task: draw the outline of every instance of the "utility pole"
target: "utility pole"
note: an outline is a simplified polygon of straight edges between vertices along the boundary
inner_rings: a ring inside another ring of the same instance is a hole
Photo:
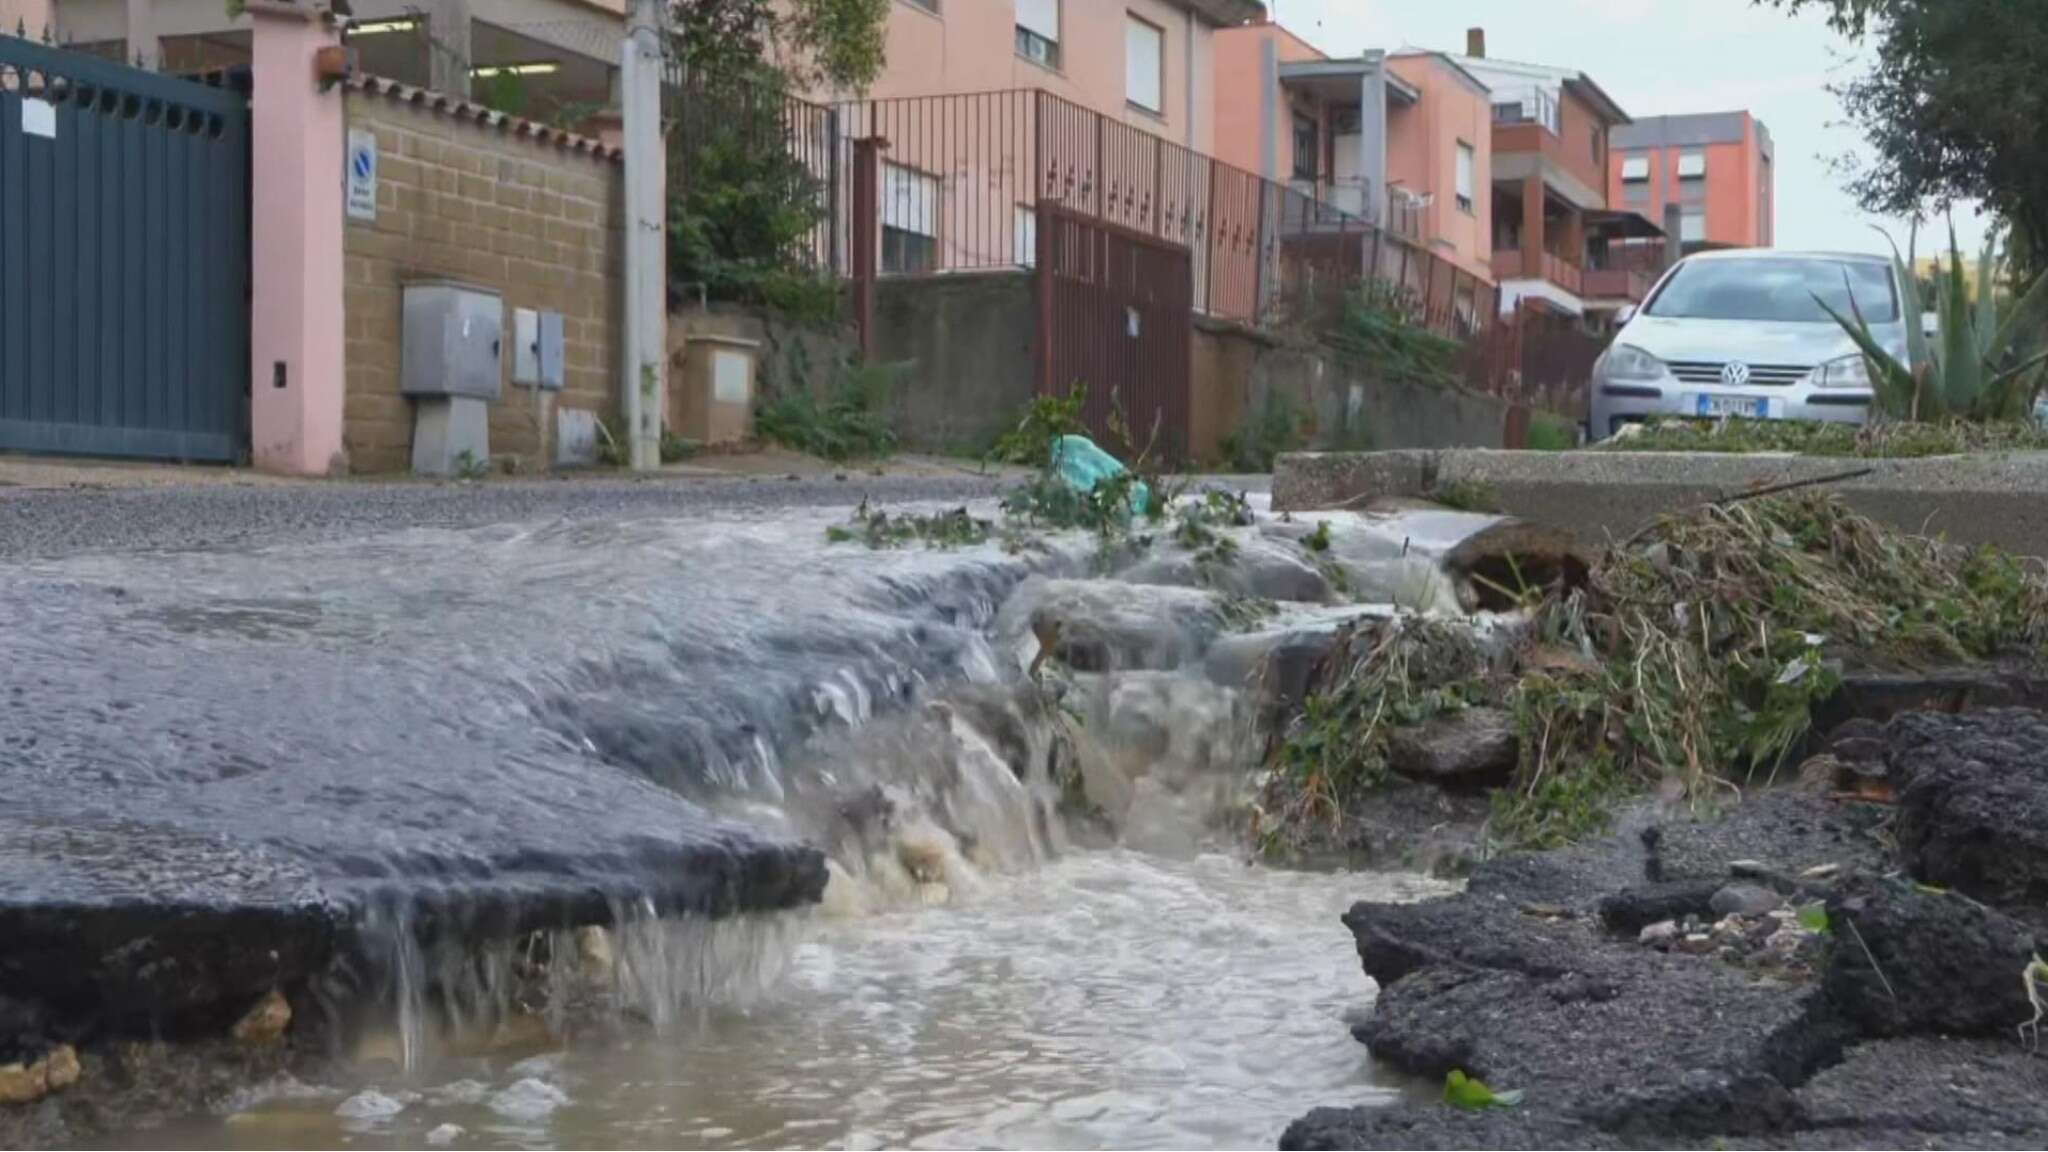
[[[630,448],[630,465],[635,471],[658,468],[665,396],[666,335],[665,246],[665,159],[660,114],[663,51],[658,0],[631,0],[626,37],[622,45],[620,85],[623,124],[626,228],[624,262],[625,339],[621,383]]]

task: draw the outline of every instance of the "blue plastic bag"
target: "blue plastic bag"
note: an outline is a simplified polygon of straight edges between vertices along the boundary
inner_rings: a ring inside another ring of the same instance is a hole
[[[1064,483],[1077,492],[1090,493],[1104,480],[1121,476],[1128,471],[1123,464],[1086,437],[1077,435],[1066,435],[1055,439],[1051,447],[1056,472]],[[1130,514],[1141,515],[1150,503],[1149,489],[1143,481],[1131,483],[1128,495]]]

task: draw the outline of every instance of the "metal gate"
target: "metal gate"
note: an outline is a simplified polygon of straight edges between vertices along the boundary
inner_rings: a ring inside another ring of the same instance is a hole
[[[241,93],[146,72],[90,56],[0,34],[0,449],[220,461],[243,456],[247,442],[249,106]]]
[[[1188,248],[1068,210],[1056,203],[1040,202],[1037,222],[1038,390],[1041,395],[1064,395],[1077,385],[1087,388],[1085,419],[1093,437],[1114,445],[1119,420],[1131,453],[1149,451],[1156,463],[1185,464],[1188,454],[1193,285],[1191,256]]]

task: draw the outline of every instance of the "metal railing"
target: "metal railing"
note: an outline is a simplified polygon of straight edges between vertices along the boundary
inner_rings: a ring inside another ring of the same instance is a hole
[[[1583,273],[1584,293],[1590,299],[1623,299],[1640,303],[1648,293],[1652,280],[1648,274],[1625,268],[1588,268]]]

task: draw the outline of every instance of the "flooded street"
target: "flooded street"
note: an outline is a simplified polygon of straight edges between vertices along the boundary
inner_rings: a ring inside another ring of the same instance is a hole
[[[1419,878],[1274,872],[1215,855],[1174,861],[1117,850],[1074,854],[1034,873],[999,878],[955,906],[905,910],[853,920],[811,919],[781,978],[750,1010],[716,1010],[657,1035],[643,1029],[545,1054],[444,1061],[414,1077],[364,1068],[361,1080],[298,1086],[233,1113],[139,1134],[131,1147],[260,1147],[283,1143],[417,1147],[445,1124],[463,1129],[443,1136],[461,1147],[627,1147],[924,1146],[933,1147],[1266,1146],[1311,1100],[1373,1101],[1397,1090],[1373,1084],[1368,1058],[1345,1025],[1371,998],[1338,916],[1355,898],[1416,899],[1448,888]],[[337,1115],[366,1088],[403,1107],[393,1115]]]
[[[1245,568],[1309,593],[1241,619],[1218,590],[1174,584],[1176,554],[1160,546],[1154,584],[1100,576],[1094,540],[1055,535],[946,549],[827,543],[845,506],[422,524],[166,552],[100,547],[0,564],[0,685],[11,804],[0,810],[0,856],[14,882],[0,900],[0,975],[53,1008],[42,1033],[86,1044],[84,1086],[31,1115],[22,1142],[103,1146],[1267,1146],[1308,1105],[1388,1097],[1346,1024],[1373,996],[1338,916],[1356,899],[1413,900],[1445,889],[1419,876],[1290,872],[1249,865],[1239,821],[1260,755],[1247,672],[1270,645],[1378,607],[1330,596],[1287,525],[1240,525]],[[172,1087],[124,1088],[122,1038],[215,1041],[266,996],[291,1022],[287,1055],[181,1082],[177,1043],[150,1056]],[[1433,572],[1408,527],[1333,545],[1359,586],[1406,588]],[[1058,636],[1060,672],[1028,676],[1045,636]]]

